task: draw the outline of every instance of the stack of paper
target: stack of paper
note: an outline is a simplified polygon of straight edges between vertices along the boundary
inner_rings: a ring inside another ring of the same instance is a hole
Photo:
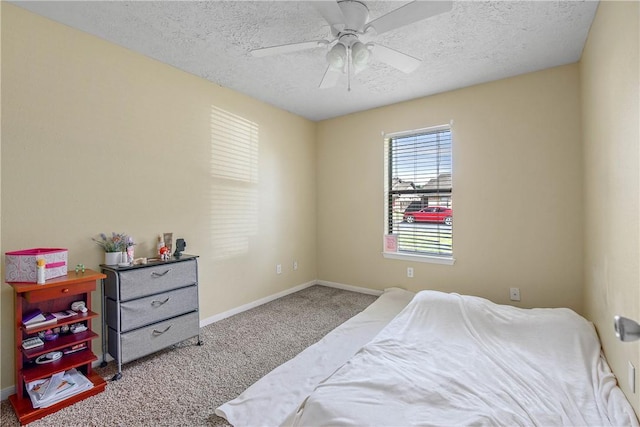
[[[41,313],[28,321],[23,320],[23,324],[27,330],[43,326],[50,324],[53,324],[57,322],[57,318],[49,313]]]
[[[56,319],[63,319],[74,316],[77,316],[78,313],[72,310],[65,310],[67,311],[63,311],[51,313]]]
[[[27,390],[34,408],[44,408],[52,405],[71,396],[92,388],[94,384],[74,368],[68,371],[55,374],[49,378],[36,380],[27,384]]]

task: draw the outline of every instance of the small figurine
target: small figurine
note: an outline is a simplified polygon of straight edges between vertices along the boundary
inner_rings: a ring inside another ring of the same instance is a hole
[[[168,247],[164,246],[159,249],[161,260],[166,261],[170,258],[170,251]]]
[[[77,264],[75,268],[76,275],[77,274],[80,272],[85,273],[85,266],[82,264]]]

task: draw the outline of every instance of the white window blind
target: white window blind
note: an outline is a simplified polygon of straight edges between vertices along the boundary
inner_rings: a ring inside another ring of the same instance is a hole
[[[388,136],[386,140],[387,155],[386,210],[386,233],[397,239],[397,252],[401,254],[451,258],[453,254],[453,205],[452,182],[452,143],[451,130],[448,126]]]

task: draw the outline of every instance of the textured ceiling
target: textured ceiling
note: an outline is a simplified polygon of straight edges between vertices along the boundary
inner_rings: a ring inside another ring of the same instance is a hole
[[[373,37],[375,42],[423,59],[423,63],[412,74],[406,74],[373,59],[368,68],[352,78],[351,91],[347,91],[346,76],[331,89],[318,89],[326,67],[326,48],[320,47],[304,51],[259,58],[250,55],[248,51],[261,47],[325,38],[329,33],[327,22],[306,1],[13,1],[20,7],[112,42],[160,61],[312,120],[320,120],[494,80],[578,61],[597,7],[597,1],[454,1],[452,11]],[[370,21],[403,5],[407,1],[365,1],[370,11]]]

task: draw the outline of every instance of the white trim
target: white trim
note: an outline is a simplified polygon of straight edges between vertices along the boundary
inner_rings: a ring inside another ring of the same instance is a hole
[[[10,386],[0,391],[0,398],[2,401],[6,400],[12,395],[15,393],[15,386]]]
[[[326,281],[318,280],[314,280],[294,287],[243,305],[207,318],[200,320],[200,328],[216,322],[264,304],[285,296],[302,290],[314,285],[319,285],[341,289],[356,292],[377,296],[381,295],[383,291],[367,288]]]
[[[339,283],[320,280],[318,280],[317,283],[319,285],[336,288],[344,290],[356,292],[365,294],[378,296],[382,295],[383,291],[367,288],[350,285],[343,284]]]
[[[216,322],[264,304],[287,295],[300,291],[316,284],[316,280],[311,281],[283,291],[277,293],[243,305],[207,318],[200,320],[200,328]]]
[[[419,262],[438,264],[449,265],[453,265],[455,262],[455,258],[449,257],[426,256],[422,255],[414,255],[401,253],[381,252],[384,258],[401,260]]]
[[[421,133],[437,132],[443,130],[451,130],[452,124],[454,123],[452,119],[449,124],[438,125],[430,127],[411,130],[403,131],[388,133],[383,133],[383,137],[386,139],[396,138],[404,136],[409,136]]]
[[[92,367],[94,368],[98,367],[102,364],[104,355],[101,355],[98,359],[92,363]],[[106,362],[108,363],[115,360],[107,351],[106,358]]]

